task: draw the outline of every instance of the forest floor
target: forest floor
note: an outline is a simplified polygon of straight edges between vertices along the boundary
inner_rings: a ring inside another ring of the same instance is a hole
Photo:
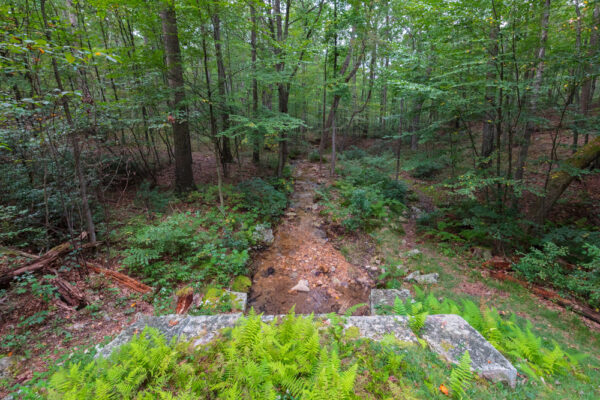
[[[368,233],[360,231],[343,233],[327,219],[319,200],[318,191],[334,182],[327,168],[300,159],[293,164],[294,189],[289,206],[279,224],[274,228],[274,243],[265,250],[255,253],[252,262],[252,284],[249,295],[249,306],[267,314],[285,314],[294,304],[296,313],[317,313],[342,312],[354,305],[368,302],[369,290],[381,284],[379,277],[389,265],[401,266],[404,274],[418,270],[424,273],[436,272],[440,275],[439,283],[425,288],[437,296],[457,300],[469,298],[482,305],[493,306],[503,315],[514,313],[531,321],[538,332],[543,332],[544,340],[552,340],[590,355],[590,369],[597,375],[600,350],[600,326],[546,300],[540,299],[524,287],[513,282],[495,280],[482,265],[486,259],[466,249],[456,249],[426,238],[417,232],[416,214],[435,208],[435,200],[422,189],[428,183],[411,178],[406,172],[401,175],[415,193],[407,217],[401,220],[402,232],[384,225]],[[0,398],[7,394],[14,383],[27,383],[31,378],[77,357],[117,333],[140,315],[154,313],[154,308],[147,297],[119,288],[96,275],[84,276],[72,275],[73,280],[91,295],[92,302],[81,310],[53,309],[41,326],[32,319],[28,322],[18,318],[26,309],[31,308],[31,315],[37,315],[42,298],[19,302],[18,297],[0,299],[2,315],[1,339],[19,342],[25,355],[10,381],[0,379]],[[0,268],[12,268],[25,260],[19,257],[5,255],[0,258]],[[201,180],[210,181],[210,174],[204,166],[212,160],[197,154],[194,161],[203,172]],[[595,393],[580,394],[580,398],[600,398],[600,386]],[[308,291],[291,290],[303,279]],[[367,307],[361,307],[355,314],[367,314]],[[170,171],[166,170],[159,178],[168,180]],[[412,283],[401,283],[404,287],[414,291]],[[421,254],[410,254],[416,248]],[[109,257],[100,261],[110,262]],[[553,385],[561,385],[558,379]]]
[[[265,314],[286,314],[295,304],[295,311],[301,314],[338,312],[342,313],[351,306],[362,303],[368,303],[369,294],[374,282],[368,271],[347,261],[339,250],[334,247],[327,234],[325,221],[319,214],[319,206],[316,201],[315,188],[330,183],[328,175],[315,164],[299,161],[294,166],[295,187],[290,200],[291,204],[279,226],[275,230],[273,244],[263,252],[258,254],[253,266],[254,275],[248,305]],[[291,290],[302,280],[306,287],[299,290]],[[368,313],[368,306],[358,309],[358,314]]]

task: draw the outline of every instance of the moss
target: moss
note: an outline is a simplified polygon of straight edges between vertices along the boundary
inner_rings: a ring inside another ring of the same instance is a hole
[[[252,283],[250,279],[248,277],[244,276],[237,276],[234,280],[231,287],[233,291],[240,292],[248,293]]]

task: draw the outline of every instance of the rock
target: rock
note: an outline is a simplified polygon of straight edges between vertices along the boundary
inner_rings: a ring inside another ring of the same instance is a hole
[[[406,239],[402,239],[401,242],[402,245],[405,246],[407,245],[407,243]]]
[[[437,283],[439,278],[439,274],[437,273],[431,273],[429,274],[421,275],[414,277],[414,281],[420,284],[435,284]]]
[[[478,332],[461,317],[457,315],[450,314],[446,315],[429,315],[421,332],[421,337],[426,341],[430,348],[451,363],[457,364],[464,353],[468,349],[472,362],[472,369],[485,378],[494,382],[506,382],[513,388],[516,383],[517,371],[513,365]]]
[[[403,281],[410,282],[412,281],[421,284],[436,284],[439,279],[439,273],[433,273],[421,275],[420,271],[414,271],[405,277]]]
[[[246,311],[247,303],[247,293],[242,292],[230,291],[229,290],[229,294],[233,297],[235,302],[237,306],[235,311],[240,310],[242,313]]]
[[[87,324],[86,323],[78,322],[76,323],[74,323],[71,327],[71,329],[75,331],[79,331],[85,328]]]
[[[9,378],[11,374],[10,373],[10,369],[13,364],[13,357],[7,356],[8,357],[4,357],[0,358],[0,379]]]
[[[308,281],[304,279],[301,279],[295,286],[290,289],[290,292],[294,291],[299,292],[309,292],[310,290]]]
[[[333,287],[334,286],[341,286],[342,284],[342,283],[337,277],[333,277],[332,280]]]
[[[274,240],[274,236],[272,230],[268,224],[258,224],[255,228],[252,234],[252,238],[257,242],[259,246],[268,246],[272,244]]]
[[[405,277],[404,276],[404,280],[405,282],[409,282],[413,280],[414,280],[415,277],[420,276],[420,272],[419,271],[415,271],[413,272],[412,272]]]
[[[412,218],[417,219],[418,219],[423,215],[423,211],[417,207],[415,206],[411,206],[410,209]]]
[[[410,292],[406,289],[372,289],[370,293],[369,299],[370,305],[371,315],[376,315],[377,307],[380,306],[393,306],[396,297],[403,301],[412,297]]]
[[[415,257],[421,254],[422,254],[420,250],[416,248],[410,250],[405,254],[409,257]]]
[[[195,316],[173,315],[167,315],[158,317],[146,316],[142,318],[122,331],[114,340],[102,348],[97,347],[98,351],[96,358],[101,356],[107,358],[116,349],[122,345],[130,341],[133,336],[142,332],[146,326],[157,329],[164,336],[169,343],[173,338],[190,340],[194,338],[194,344],[198,345],[207,343],[213,339],[221,329],[234,326],[242,314],[228,314]]]
[[[375,272],[379,271],[379,268],[375,266],[368,265],[367,264],[364,268],[368,270],[369,271]]]
[[[378,341],[383,339],[383,337],[390,334],[396,337],[397,340],[410,343],[418,343],[417,338],[411,330],[408,324],[408,318],[403,316],[353,316],[347,318],[344,327],[346,331],[352,327],[358,328],[358,336]]]

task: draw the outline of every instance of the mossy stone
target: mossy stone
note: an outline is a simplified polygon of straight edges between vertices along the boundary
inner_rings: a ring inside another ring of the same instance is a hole
[[[248,277],[244,276],[237,276],[234,280],[232,286],[232,290],[238,292],[248,293],[249,290],[252,283],[250,279]]]

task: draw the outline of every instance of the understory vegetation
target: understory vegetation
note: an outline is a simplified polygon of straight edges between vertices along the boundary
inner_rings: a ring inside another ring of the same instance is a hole
[[[35,391],[46,394],[50,399],[130,399],[134,398],[223,399],[348,399],[447,398],[446,393],[455,398],[493,399],[506,396],[508,389],[501,384],[490,384],[471,374],[469,353],[465,352],[459,364],[451,370],[432,353],[418,345],[398,342],[392,335],[379,342],[358,338],[355,329],[343,330],[344,317],[333,317],[332,324],[324,324],[310,316],[296,316],[292,313],[270,323],[262,322],[260,317],[251,313],[234,328],[225,331],[221,339],[207,345],[195,348],[185,341],[168,343],[155,331],[148,328],[106,359],[81,361],[68,364],[56,371],[48,381],[41,381]],[[546,396],[552,393],[544,386],[528,380],[520,390],[521,394]]]

